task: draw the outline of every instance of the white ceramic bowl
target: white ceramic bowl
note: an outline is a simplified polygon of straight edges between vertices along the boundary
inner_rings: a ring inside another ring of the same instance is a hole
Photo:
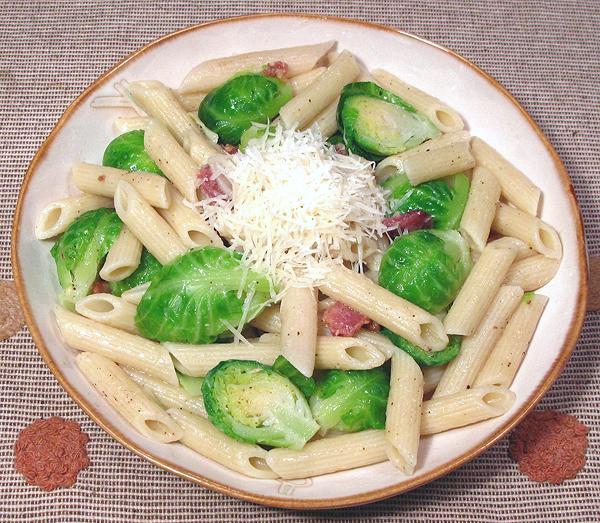
[[[118,441],[161,467],[220,492],[259,503],[293,508],[327,508],[360,504],[388,497],[422,485],[460,466],[500,439],[531,409],[558,376],[573,349],[581,327],[584,313],[587,281],[581,218],[567,173],[550,144],[526,112],[497,82],[455,53],[408,34],[357,21],[309,16],[265,15],[219,21],[186,29],[165,37],[141,49],[96,81],[69,107],[32,162],[22,188],[16,213],[13,237],[13,270],[30,331],[44,359],[65,389],[94,420]],[[472,133],[488,141],[539,185],[544,192],[542,217],[559,231],[564,245],[564,258],[556,278],[542,291],[551,298],[513,387],[518,399],[510,411],[501,418],[422,439],[415,475],[407,478],[388,462],[354,470],[297,481],[254,480],[231,471],[177,444],[158,444],[143,437],[115,413],[87,382],[75,366],[74,353],[59,339],[52,312],[58,289],[49,243],[36,241],[33,232],[35,218],[44,205],[69,193],[70,166],[77,161],[100,163],[104,148],[114,135],[111,124],[119,110],[93,108],[92,101],[100,95],[114,95],[113,84],[122,79],[157,79],[176,87],[188,70],[201,61],[226,54],[336,40],[341,48],[349,49],[370,68],[382,67],[400,75],[404,80],[444,100],[463,115]]]

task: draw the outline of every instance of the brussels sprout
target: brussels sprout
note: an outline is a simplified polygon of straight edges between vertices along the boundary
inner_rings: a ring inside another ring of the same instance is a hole
[[[316,383],[314,379],[303,374],[290,363],[284,356],[280,355],[276,359],[272,366],[273,369],[289,379],[304,395],[306,397],[310,397],[313,393],[316,387]]]
[[[354,432],[369,429],[383,429],[385,425],[387,400],[389,392],[389,375],[382,367],[369,370],[355,371],[329,370],[318,383],[316,392],[310,399],[310,404],[313,415],[323,432],[333,429],[348,432]]]
[[[143,249],[138,268],[129,276],[120,281],[110,282],[109,285],[112,293],[116,296],[121,296],[123,292],[152,280],[160,271],[162,266],[154,256],[148,251]]]
[[[203,378],[199,377],[193,377],[182,373],[176,370],[176,373],[178,378],[179,384],[186,392],[192,396],[197,397],[202,396],[202,390]]]
[[[308,403],[298,388],[288,379],[269,367],[255,361],[239,360],[228,360],[220,363],[210,371],[205,378],[202,387],[203,398],[209,420],[220,430],[231,437],[244,442],[299,449],[316,433],[319,427],[313,418]]]
[[[275,78],[257,74],[242,74],[234,77],[209,93],[202,101],[198,110],[198,115],[201,121],[211,130],[218,134],[220,143],[235,145],[239,144],[243,132],[250,127],[253,122],[265,124],[277,115],[281,107],[293,97],[291,86]]]
[[[88,294],[92,285],[96,279],[103,260],[112,245],[120,233],[122,222],[113,209],[103,208],[85,212],[71,224],[52,248],[51,252],[56,264],[59,281],[63,290],[60,296],[61,305],[73,310],[74,303]]]
[[[153,280],[137,308],[136,325],[143,336],[156,340],[189,343],[210,343],[215,341],[219,335],[227,330],[227,323],[237,326],[243,315],[244,302],[248,296],[247,321],[254,319],[270,296],[270,283],[268,278],[246,268],[241,261],[241,255],[223,248],[205,247],[192,250],[164,266]]]
[[[103,157],[103,165],[130,171],[142,171],[149,172],[164,176],[162,172],[146,151],[144,147],[144,130],[134,130],[120,135],[110,142],[105,151]]]
[[[461,336],[449,336],[449,342],[447,346],[439,352],[427,351],[414,345],[403,338],[392,332],[384,328],[380,331],[391,340],[397,347],[406,352],[421,366],[426,367],[444,365],[456,357],[460,351],[462,340]]]
[[[243,132],[240,139],[239,150],[241,150],[243,153],[251,140],[260,138],[264,136],[267,131],[271,133],[275,132],[276,126],[259,126],[252,125]]]
[[[387,156],[400,153],[440,134],[440,132],[427,117],[417,112],[414,107],[407,103],[403,99],[371,82],[355,82],[347,85],[343,88],[337,110],[338,127],[349,151],[376,162]]]
[[[470,252],[467,243],[457,231],[419,230],[396,238],[382,257],[379,275],[379,285],[434,314],[446,308],[455,298],[471,268]]]
[[[381,186],[389,191],[388,201],[391,214],[402,213],[417,210],[424,211],[433,218],[433,227],[437,229],[458,229],[468,196],[470,183],[465,174],[458,174],[442,180],[436,180],[423,183],[416,186],[412,186],[405,174],[398,174],[388,178]]]

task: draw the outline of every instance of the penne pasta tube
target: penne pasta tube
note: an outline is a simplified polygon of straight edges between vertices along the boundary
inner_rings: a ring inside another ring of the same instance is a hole
[[[144,294],[150,285],[150,282],[147,282],[127,290],[122,293],[121,298],[125,301],[137,305],[139,304]]]
[[[426,350],[441,350],[448,344],[448,338],[440,320],[424,310],[384,289],[366,277],[342,266],[332,266],[326,277],[326,281],[318,288],[326,295],[338,300],[408,340],[412,343]]]
[[[126,366],[122,368],[128,376],[143,389],[151,394],[163,407],[168,408],[183,409],[194,414],[206,418],[207,416],[202,396],[193,396],[187,392],[181,387],[170,384],[155,378],[144,372]]]
[[[189,112],[197,113],[197,112],[202,101],[206,96],[207,93],[193,93],[183,94],[177,91],[173,91],[173,93],[182,107]]]
[[[286,292],[281,301],[280,310],[281,328],[280,332],[281,354],[297,369],[306,376],[312,376],[315,365],[315,357],[317,342],[317,292],[311,288],[296,288],[292,287]]]
[[[548,300],[546,296],[534,294],[533,296],[524,298],[510,319],[501,336],[474,382],[474,387],[491,385],[509,388],[515,376],[527,351],[530,342],[533,336],[542,313]]]
[[[446,369],[446,366],[442,366],[426,367],[421,369],[423,376],[423,391],[425,395],[428,394],[433,393],[436,389]]]
[[[466,131],[459,131],[453,133],[443,134],[425,142],[402,153],[390,156],[378,163],[375,169],[375,175],[379,182],[383,182],[389,177],[398,173],[404,173],[404,161],[408,158],[453,146],[458,143],[468,142],[470,138],[470,134]]]
[[[257,445],[240,442],[224,434],[214,427],[210,421],[181,409],[171,408],[167,412],[182,430],[181,443],[201,455],[213,460],[223,466],[250,477],[262,479],[275,479],[278,475],[272,471],[266,461],[267,457],[267,451]]]
[[[401,80],[385,70],[377,69],[371,72],[371,73],[376,82],[382,87],[390,91],[404,99],[405,101],[414,106],[417,111],[422,113],[427,116],[438,129],[444,133],[450,133],[460,131],[464,128],[464,123],[458,112],[436,98]]]
[[[475,136],[471,141],[471,150],[476,160],[478,165],[483,166],[496,176],[497,180],[501,187],[502,191],[502,195],[504,199],[518,208],[534,216],[537,215],[541,195],[541,191],[531,180],[493,148],[481,139]]]
[[[421,420],[421,435],[428,435],[442,432],[482,421],[505,414],[512,406],[516,398],[515,393],[505,388],[488,386],[483,386],[424,401]]]
[[[285,479],[305,478],[369,465],[387,460],[386,448],[383,430],[365,430],[365,431],[328,437],[307,443],[301,450],[293,450],[281,448],[275,448],[268,451],[267,456],[267,463],[278,476]]]
[[[338,97],[343,87],[354,80],[360,73],[360,68],[353,55],[347,51],[343,51],[333,64],[302,92],[293,98],[282,107],[279,113],[281,121],[284,127],[289,129],[295,126],[299,129],[303,129]]]
[[[87,194],[82,196],[65,198],[48,204],[38,215],[34,230],[36,238],[40,240],[52,238],[64,232],[74,220],[86,212],[92,210],[105,207],[113,207],[113,201],[109,199],[94,195]]]
[[[76,358],[78,367],[88,380],[118,413],[139,432],[146,437],[162,443],[167,443],[179,440],[183,436],[180,428],[165,411],[149,398],[135,382],[131,380],[123,370],[115,363],[102,355],[89,352],[82,352]]]
[[[317,79],[327,68],[322,66],[323,67],[317,67],[311,70],[296,76],[292,78],[288,82],[292,88],[293,94],[296,95],[301,92],[305,89]]]
[[[334,101],[327,106],[323,111],[318,114],[309,127],[316,126],[324,138],[328,138],[334,135],[338,131],[337,114],[337,108],[339,100],[338,96]]]
[[[492,245],[497,248],[509,248],[515,250],[515,261],[521,260],[528,257],[535,255],[536,251],[532,248],[519,239],[508,236],[505,236],[492,241],[487,245]]]
[[[475,160],[469,149],[469,143],[460,141],[434,150],[425,151],[419,154],[414,154],[404,159],[403,162],[404,171],[409,180],[412,185],[417,185],[421,183],[459,173],[469,169],[475,166]]]
[[[496,205],[499,201],[501,190],[500,186],[495,176],[489,171],[482,167],[476,167],[473,172],[468,199],[460,223],[460,232],[470,245],[471,249],[479,252],[483,251],[488,239],[492,224],[496,211]]]
[[[251,320],[250,324],[263,331],[269,333],[279,333],[281,330],[281,321],[279,304],[275,304],[265,308],[255,319]]]
[[[154,207],[167,208],[170,204],[169,181],[163,177],[150,173],[136,171],[130,172],[124,170],[84,163],[78,163],[72,167],[72,179],[76,187],[83,192],[113,198],[119,181],[124,180],[134,187],[147,202]]]
[[[392,356],[391,363],[390,391],[387,404],[385,432],[386,452],[391,462],[406,475],[411,475],[414,471],[417,461],[419,442],[424,383],[421,370],[413,358],[403,351],[399,350]]]
[[[459,354],[453,360],[449,362],[434,393],[434,398],[453,394],[467,389],[472,386],[477,375],[483,366],[493,348],[499,339],[510,317],[521,301],[524,292],[520,287],[504,285],[500,288],[481,322],[472,335],[463,338]]]
[[[507,285],[516,285],[520,287],[525,291],[531,291],[536,290],[544,286],[555,276],[560,264],[559,260],[551,258],[538,254],[514,262],[511,266],[506,276],[504,283]]]
[[[376,346],[363,339],[352,337],[326,336],[318,336],[317,343],[315,366],[320,369],[363,370],[379,367],[384,364],[387,359],[386,353]]]
[[[444,325],[448,334],[456,334],[466,336],[473,334],[495,297],[516,255],[516,250],[510,246],[502,247],[492,243],[486,246],[477,260],[448,312],[444,320]]]
[[[144,136],[144,146],[148,154],[156,163],[165,175],[188,201],[193,202],[198,201],[198,197],[196,185],[198,166],[165,127],[156,120],[148,122]]]
[[[131,185],[124,181],[120,181],[117,187],[114,200],[116,212],[127,227],[157,260],[164,265],[187,251],[186,247],[166,221],[140,195]]]
[[[184,135],[183,146],[185,150],[197,165],[202,165],[208,162],[209,158],[216,155],[223,154],[223,149],[215,143],[211,141],[209,137],[202,132],[189,132]]]
[[[318,44],[246,53],[223,58],[212,59],[199,64],[186,75],[179,89],[180,93],[185,94],[195,92],[207,92],[222,84],[239,71],[260,72],[267,64],[277,61],[285,62],[288,67],[288,74],[293,77],[311,70],[320,62],[335,45],[334,40]]]
[[[142,250],[142,245],[132,232],[123,224],[119,236],[110,248],[105,261],[99,273],[100,277],[106,281],[119,281],[131,275],[139,266]]]
[[[377,332],[361,329],[356,335],[355,337],[369,343],[374,346],[384,355],[386,359],[390,359],[396,351],[401,350],[393,344],[387,337]]]
[[[89,319],[133,334],[138,334],[138,330],[135,324],[135,317],[137,306],[111,294],[101,293],[89,295],[78,301],[75,305],[76,312],[82,316]]]
[[[182,197],[178,194],[174,194],[171,199],[171,205],[166,209],[162,209],[158,211],[160,215],[171,227],[185,246],[190,248],[201,247],[210,245],[219,247],[223,247],[223,242],[217,233],[203,217],[197,209],[187,205],[183,201]]]
[[[513,237],[521,240],[541,254],[550,258],[559,259],[562,257],[562,247],[560,238],[556,230],[542,220],[523,211],[500,202],[497,206],[495,216],[492,225],[492,229],[500,234]]]
[[[129,117],[117,116],[113,122],[113,127],[115,131],[118,135],[135,130],[144,130],[149,118],[143,116]]]
[[[56,307],[55,313],[59,329],[67,345],[77,350],[91,352],[104,356],[117,363],[129,366],[147,373],[171,384],[177,385],[178,381],[170,355],[161,345],[146,339],[80,316],[61,307]]]

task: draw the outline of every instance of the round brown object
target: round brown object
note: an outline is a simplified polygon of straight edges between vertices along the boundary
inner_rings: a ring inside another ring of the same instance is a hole
[[[24,319],[15,287],[14,281],[8,280],[0,280],[0,340],[6,339],[17,333],[24,325]]]
[[[509,451],[510,455],[518,464],[520,471],[534,481],[558,484],[567,479],[573,478],[584,466],[586,449],[588,444],[587,437],[588,428],[573,416],[551,410],[531,412],[525,419],[511,434]]]
[[[60,487],[70,487],[76,482],[78,472],[89,465],[89,460],[86,449],[86,445],[89,439],[87,435],[82,432],[77,422],[65,420],[59,417],[52,417],[47,419],[39,419],[21,431],[14,446],[15,460],[15,466],[18,471],[25,476],[29,484],[38,486],[47,491]]]

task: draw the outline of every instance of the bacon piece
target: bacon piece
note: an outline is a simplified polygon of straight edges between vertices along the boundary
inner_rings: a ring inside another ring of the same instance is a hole
[[[213,173],[210,165],[206,164],[207,165],[202,166],[197,176],[199,182],[199,186],[203,194],[208,198],[212,198],[217,196],[224,195],[225,193],[219,184],[217,180],[213,178]]]
[[[239,149],[238,146],[230,144],[225,144],[223,147],[226,153],[231,155],[237,153]]]
[[[95,280],[95,281],[92,285],[90,292],[91,294],[110,293],[110,287],[108,283],[100,278],[99,278]]]
[[[429,214],[419,210],[415,210],[400,214],[398,214],[389,218],[384,218],[382,221],[383,225],[389,228],[395,228],[388,231],[388,235],[393,238],[405,232],[409,232],[421,229],[427,229],[432,227],[433,223],[433,219]]]
[[[274,61],[276,62],[271,62],[266,65],[263,70],[263,76],[275,77],[281,80],[286,77],[289,69],[288,64],[282,61]]]
[[[336,302],[326,309],[323,315],[323,320],[331,332],[335,336],[342,336],[351,337],[357,334],[363,326],[368,324],[372,321],[362,314],[340,302]]]
[[[336,153],[342,155],[347,156],[350,154],[349,153],[344,143],[337,143],[334,145],[334,149]]]
[[[588,428],[573,416],[552,410],[531,412],[525,419],[511,434],[509,450],[511,458],[517,462],[521,472],[534,481],[558,484],[567,479],[573,478],[583,467],[585,463],[585,454],[588,443],[587,436]]]

